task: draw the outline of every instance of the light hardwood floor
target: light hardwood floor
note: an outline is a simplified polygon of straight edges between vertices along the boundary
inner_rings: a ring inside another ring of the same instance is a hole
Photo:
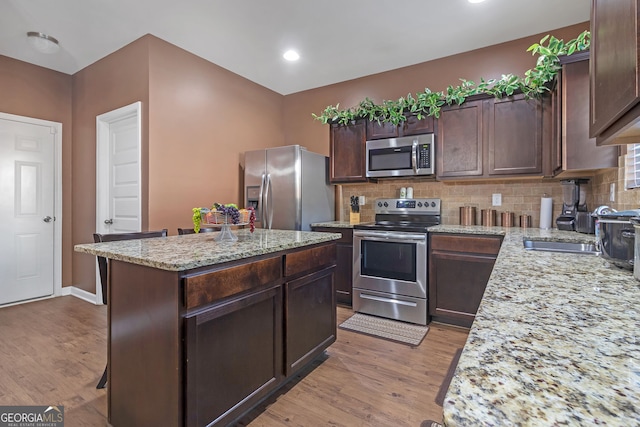
[[[462,347],[467,337],[465,329],[432,324],[426,338],[419,347],[412,347],[339,329],[336,343],[327,349],[325,356],[315,362],[286,386],[241,420],[238,425],[253,427],[268,426],[419,426],[424,419],[441,420],[442,408],[435,404],[434,399],[456,349]],[[93,305],[71,296],[67,296],[0,309],[0,405],[65,405],[65,426],[106,426],[107,403],[105,390],[96,390],[95,386],[101,375],[106,361],[106,307]],[[338,324],[348,318],[353,311],[338,306]]]

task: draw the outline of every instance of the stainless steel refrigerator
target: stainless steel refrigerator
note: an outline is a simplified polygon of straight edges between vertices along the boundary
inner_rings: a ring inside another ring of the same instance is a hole
[[[256,210],[256,227],[272,229],[299,230],[310,230],[310,223],[334,221],[334,193],[333,186],[329,184],[328,169],[328,158],[323,155],[311,152],[298,145],[293,145],[245,152],[244,157],[244,201],[246,207],[253,206]]]

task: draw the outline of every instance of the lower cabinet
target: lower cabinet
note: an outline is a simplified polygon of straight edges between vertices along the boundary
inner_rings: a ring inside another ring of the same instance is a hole
[[[290,375],[314,359],[336,340],[336,322],[335,295],[333,283],[333,267],[311,274],[285,284],[285,352],[285,374]]]
[[[278,285],[262,291],[237,298],[186,318],[185,323],[186,389],[186,426],[203,426],[212,423],[226,424],[238,416],[236,409],[247,405],[247,401],[255,403],[278,386],[283,377],[283,341],[282,324],[283,320],[282,287]]]
[[[353,229],[349,228],[321,227],[312,227],[312,231],[322,232],[341,233],[342,237],[336,241],[336,259],[335,282],[336,302],[343,305],[352,306],[353,254]]]
[[[470,327],[473,321],[495,263],[501,244],[502,238],[498,236],[487,236],[444,234],[430,234],[429,241],[429,293],[428,297],[429,313],[431,320],[466,327]]]

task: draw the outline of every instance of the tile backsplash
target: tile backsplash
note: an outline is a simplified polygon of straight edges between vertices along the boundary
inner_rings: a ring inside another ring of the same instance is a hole
[[[374,220],[374,201],[379,198],[397,198],[401,187],[413,187],[414,198],[440,198],[442,202],[442,223],[449,225],[460,224],[460,206],[472,206],[476,208],[476,224],[480,224],[480,210],[485,209],[493,209],[497,211],[498,225],[500,225],[500,212],[509,211],[515,213],[515,223],[517,227],[519,215],[532,215],[532,227],[539,227],[541,199],[544,193],[553,198],[552,225],[555,229],[555,219],[561,211],[563,196],[563,191],[560,178],[550,179],[537,179],[476,181],[458,182],[440,182],[425,180],[412,180],[396,179],[380,181],[376,183],[342,185],[342,203],[338,220],[349,221],[349,204],[350,196],[365,196],[366,204],[360,208],[361,222],[369,222]],[[607,205],[618,210],[640,208],[640,189],[624,190],[624,168],[600,170],[586,183],[587,209],[592,210],[601,205]],[[502,206],[492,206],[492,196],[496,193],[502,194]],[[611,183],[615,183],[615,202],[609,201]]]

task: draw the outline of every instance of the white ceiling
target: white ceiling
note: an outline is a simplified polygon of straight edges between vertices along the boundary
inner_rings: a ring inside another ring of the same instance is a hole
[[[487,0],[483,3],[471,4],[463,0],[179,0],[0,0],[0,54],[69,74],[76,72],[144,35],[150,33],[274,91],[284,95],[402,67],[539,33],[589,20],[590,0]],[[47,55],[34,51],[26,41],[26,31],[38,31],[58,38],[61,48],[57,54]],[[297,48],[302,58],[292,64],[282,59],[282,53],[289,48]]]

